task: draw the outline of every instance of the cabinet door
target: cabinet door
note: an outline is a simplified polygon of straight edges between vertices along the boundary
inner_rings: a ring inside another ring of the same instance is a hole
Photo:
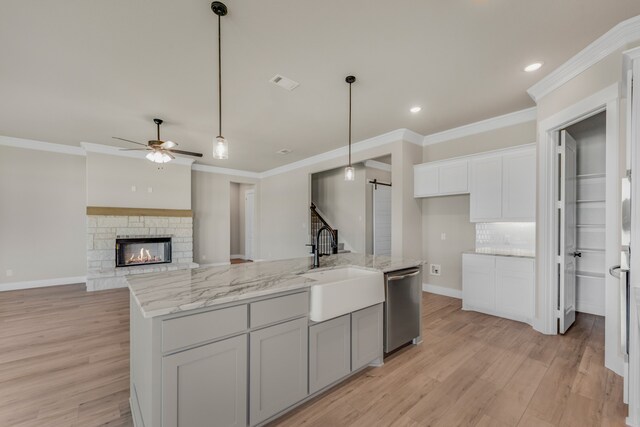
[[[502,156],[495,156],[493,157],[475,159],[471,161],[470,192],[470,218],[471,222],[478,222],[500,220],[502,215]]]
[[[501,314],[511,319],[529,322],[533,318],[534,298],[534,259],[527,259],[496,257],[496,310]]]
[[[503,155],[503,190],[502,213],[503,218],[507,220],[530,221],[535,221],[536,215],[536,153],[534,149],[530,151],[507,154]]]
[[[351,363],[353,372],[377,359],[382,359],[383,355],[383,304],[379,304],[351,313],[352,342],[351,353]]]
[[[443,164],[439,166],[439,194],[442,195],[468,193],[468,163],[467,159],[462,161],[457,161]]]
[[[463,308],[468,309],[486,310],[493,311],[495,308],[495,256],[481,255],[463,254]]]
[[[351,333],[350,314],[327,321],[312,325],[309,329],[309,385],[310,393],[316,392],[349,374],[351,370]]]
[[[243,335],[167,356],[162,359],[163,376],[162,381],[162,427],[209,427],[214,419],[216,426],[246,426],[247,384],[247,335]]]
[[[438,167],[434,165],[432,166],[419,165],[414,167],[414,197],[425,197],[438,195],[439,191],[439,174]]]
[[[250,424],[254,425],[263,421],[301,400],[307,396],[308,354],[308,318],[303,318],[269,327],[250,333]]]

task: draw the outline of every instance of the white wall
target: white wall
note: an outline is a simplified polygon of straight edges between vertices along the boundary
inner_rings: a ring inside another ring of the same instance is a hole
[[[222,263],[228,263],[230,258],[231,237],[230,226],[230,198],[231,182],[237,183],[254,184],[258,180],[233,176],[197,171],[192,171],[192,208],[194,215],[194,262],[204,265]],[[256,228],[254,247],[258,248],[260,237],[258,230]],[[256,210],[259,210],[260,196],[256,193]],[[244,235],[240,239],[244,245]]]
[[[145,159],[132,158],[89,152],[86,159],[87,171],[87,206],[113,207],[150,208],[179,209],[191,209],[191,166],[171,163],[162,165],[155,164]],[[136,191],[131,191],[134,185]]]
[[[80,277],[86,275],[86,210],[85,157],[0,146],[0,290],[4,283]],[[8,278],[6,270],[12,270],[14,274]]]
[[[422,208],[422,245],[423,257],[427,262],[441,265],[441,276],[431,276],[427,270],[422,278],[425,283],[455,289],[462,289],[462,252],[475,249],[475,226],[469,221],[469,195],[461,195],[420,199]],[[424,147],[423,158],[424,162],[440,160],[536,142],[536,121],[523,123],[455,139]],[[441,240],[441,233],[446,233],[446,240]]]
[[[242,254],[240,246],[241,237],[240,237],[243,218],[240,217],[240,184],[231,182],[230,185],[230,198],[229,202],[230,208],[230,254],[235,255]]]

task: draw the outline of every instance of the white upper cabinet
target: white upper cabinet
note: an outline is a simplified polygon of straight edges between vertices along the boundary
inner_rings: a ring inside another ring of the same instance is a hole
[[[414,197],[426,197],[439,195],[439,176],[438,167],[434,165],[416,165],[414,168]]]
[[[414,197],[429,197],[468,193],[468,160],[456,160],[451,161],[428,163],[414,166]]]
[[[505,154],[503,157],[503,185],[502,218],[505,220],[516,221],[535,221],[536,213],[536,152],[533,150],[530,151]]]
[[[536,214],[536,152],[534,146],[528,145],[463,157],[449,160],[426,163],[414,166],[414,197],[430,197],[470,193],[470,222],[496,222],[505,221],[534,222]]]
[[[450,194],[459,194],[468,192],[468,163],[467,159],[462,161],[454,161],[441,164],[438,169],[439,173],[439,193],[443,195]]]
[[[501,219],[502,213],[502,156],[494,156],[490,157],[482,158],[471,160],[471,174],[470,218],[471,222],[487,222]]]

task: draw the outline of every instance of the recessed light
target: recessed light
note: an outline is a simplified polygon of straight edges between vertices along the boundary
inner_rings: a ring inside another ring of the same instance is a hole
[[[538,70],[542,67],[543,63],[544,62],[535,62],[525,67],[524,70],[526,72],[533,72]]]
[[[415,106],[411,108],[410,107],[410,112],[412,113],[416,113],[420,112],[422,108],[419,106]]]

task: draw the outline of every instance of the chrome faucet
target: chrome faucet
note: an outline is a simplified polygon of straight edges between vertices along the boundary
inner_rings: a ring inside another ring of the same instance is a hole
[[[319,229],[312,244],[307,246],[311,246],[313,255],[313,267],[316,268],[320,267],[319,261],[320,257],[324,255],[319,253],[319,241],[322,231],[326,230],[329,234],[331,238],[331,245],[332,249],[337,248],[337,243],[335,239],[334,235],[332,231],[328,226],[325,225]]]

